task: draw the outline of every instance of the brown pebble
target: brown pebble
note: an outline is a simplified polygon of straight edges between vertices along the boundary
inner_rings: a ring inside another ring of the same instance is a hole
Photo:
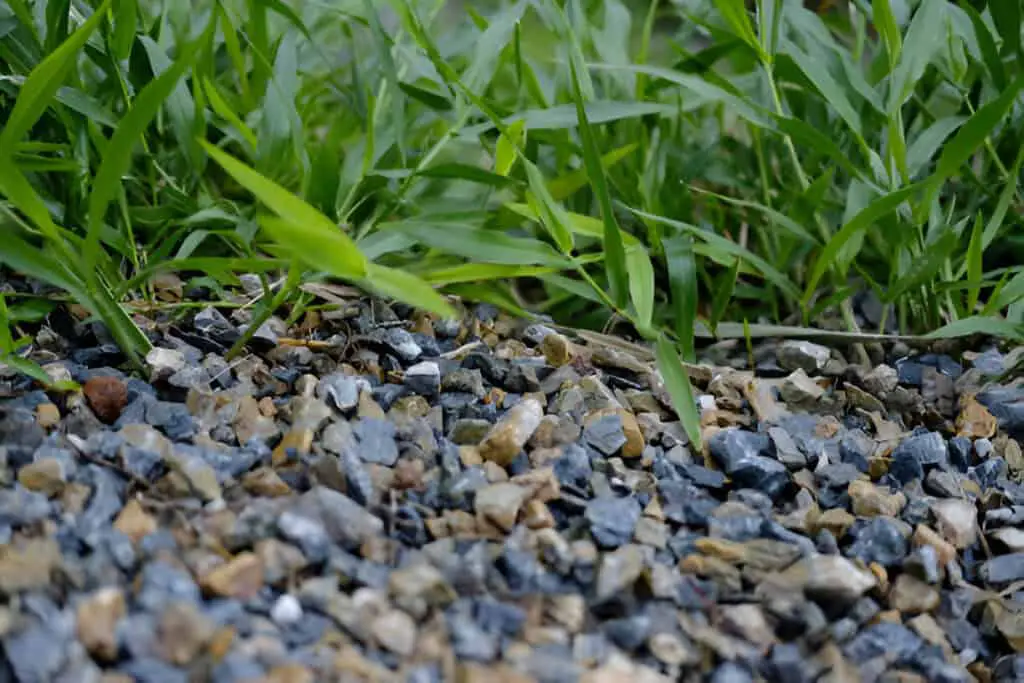
[[[27,489],[52,497],[59,494],[64,488],[66,483],[62,465],[56,458],[46,457],[23,466],[18,472],[18,482]]]
[[[127,388],[125,383],[116,377],[106,376],[98,376],[90,379],[84,384],[82,389],[85,397],[96,416],[105,423],[111,424],[117,420],[127,403]]]
[[[61,416],[58,407],[52,403],[43,403],[36,407],[36,420],[38,425],[46,430],[54,427],[60,422]]]
[[[243,552],[236,556],[226,563],[221,565],[202,577],[200,583],[207,593],[220,597],[226,597],[240,599],[249,599],[255,596],[263,586],[264,574],[262,563],[258,556],[250,552]]]
[[[393,487],[400,490],[415,489],[420,489],[423,485],[423,477],[425,469],[423,461],[418,459],[402,458],[396,464],[394,469],[395,473],[395,477],[393,481]]]
[[[135,544],[147,535],[156,531],[158,527],[156,519],[145,511],[138,500],[132,499],[121,509],[114,522],[114,528],[128,536]]]
[[[273,399],[269,396],[264,396],[258,403],[259,412],[266,417],[272,418],[276,416],[278,411]]]
[[[242,480],[243,488],[252,495],[268,497],[279,497],[291,495],[292,489],[281,478],[276,471],[268,467],[261,467],[246,474]]]
[[[535,499],[527,502],[521,514],[523,523],[530,529],[553,528],[555,525],[555,521],[547,505],[539,500]]]
[[[78,640],[95,659],[104,662],[111,662],[117,659],[118,651],[117,625],[126,613],[125,597],[119,588],[102,588],[77,605],[76,622]]]

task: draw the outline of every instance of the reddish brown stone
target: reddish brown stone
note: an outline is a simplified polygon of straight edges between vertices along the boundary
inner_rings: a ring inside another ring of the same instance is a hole
[[[111,424],[116,421],[127,403],[127,388],[124,382],[117,378],[108,376],[100,376],[89,379],[83,386],[83,393],[93,411],[99,419],[107,424]]]

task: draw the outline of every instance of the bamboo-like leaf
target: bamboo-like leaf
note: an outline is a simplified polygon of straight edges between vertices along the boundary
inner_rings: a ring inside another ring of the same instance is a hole
[[[604,226],[603,243],[605,254],[605,264],[610,298],[620,307],[624,307],[630,286],[626,262],[626,256],[620,228],[615,217],[610,194],[593,131],[584,111],[583,92],[580,85],[578,67],[574,60],[570,60],[570,73],[573,85],[574,98],[577,110],[585,164],[589,178],[600,207]]]
[[[678,234],[663,240],[664,254],[669,280],[672,309],[674,313],[676,334],[682,347],[683,358],[688,362],[695,362],[694,327],[697,316],[698,294],[697,269],[692,246],[692,240],[688,235]]]
[[[43,113],[53,103],[53,97],[74,65],[78,53],[105,16],[110,0],[104,0],[87,20],[56,49],[47,56],[29,75],[0,133],[0,166],[8,166],[17,143],[21,141]]]
[[[967,283],[968,288],[966,309],[969,314],[973,314],[977,306],[983,275],[983,247],[982,243],[984,223],[980,214],[977,214],[969,243],[966,257]]]
[[[702,448],[702,440],[700,426],[700,415],[694,400],[692,388],[687,374],[683,366],[682,361],[670,341],[662,335],[657,340],[656,349],[657,365],[670,395],[675,409],[695,450],[699,452]]]
[[[508,177],[518,155],[517,151],[525,146],[525,127],[523,119],[509,125],[506,133],[500,134],[495,155],[495,173],[500,176]]]
[[[357,279],[365,277],[367,272],[366,259],[348,235],[314,207],[274,182],[261,175],[250,167],[205,141],[200,141],[206,152],[236,180],[283,220],[279,221],[264,221],[263,226],[281,244],[292,250],[297,257],[320,269],[342,278]]]
[[[652,326],[655,298],[655,277],[652,263],[646,249],[640,245],[627,251],[625,255],[630,296],[637,318],[636,323],[639,331],[646,336],[652,335]]]
[[[129,168],[134,148],[149,124],[199,52],[198,45],[193,45],[184,51],[183,56],[168,69],[148,83],[133,101],[131,109],[121,120],[105,148],[99,169],[93,181],[89,201],[88,227],[83,256],[85,273],[93,273],[98,260],[98,252],[100,244],[100,232],[108,205],[117,195],[121,186],[121,177]]]
[[[498,264],[543,265],[569,267],[571,263],[544,242],[526,237],[515,237],[499,231],[490,230],[472,225],[455,223],[434,223],[418,220],[404,221],[380,224],[378,228],[383,231],[395,231],[406,235],[413,240],[434,248],[480,262]]]
[[[834,234],[819,254],[805,288],[803,299],[805,305],[810,301],[822,276],[836,264],[840,252],[848,242],[857,237],[878,219],[893,211],[900,205],[924,187],[924,182],[909,185],[877,198],[859,212]]]
[[[381,294],[450,319],[456,317],[455,311],[446,300],[427,283],[415,275],[401,270],[370,263],[367,270],[366,284]]]

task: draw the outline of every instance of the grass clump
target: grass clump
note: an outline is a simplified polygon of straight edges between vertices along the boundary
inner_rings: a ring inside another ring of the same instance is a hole
[[[61,290],[104,322],[124,350],[136,360],[150,345],[129,314],[133,305],[155,303],[151,279],[164,270],[213,286],[231,286],[240,273],[260,273],[265,287],[256,318],[285,308],[295,320],[312,299],[300,283],[338,278],[442,315],[452,314],[445,293],[599,329],[611,321],[656,344],[658,361],[693,433],[695,416],[679,357],[692,359],[695,336],[777,334],[787,330],[761,323],[814,325],[831,316],[858,333],[850,296],[869,289],[888,307],[876,331],[955,336],[979,331],[1020,338],[1024,313],[1019,181],[1023,159],[1020,13],[1005,9],[1014,3],[933,0],[856,0],[821,16],[794,0],[655,0],[349,1],[214,0],[12,0],[0,8],[0,183],[3,230],[0,263]],[[15,292],[2,310],[16,329],[11,307],[46,307],[48,300]],[[16,363],[17,337],[0,336],[0,355]]]

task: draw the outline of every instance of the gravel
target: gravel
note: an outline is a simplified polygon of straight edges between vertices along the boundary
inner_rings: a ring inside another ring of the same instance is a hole
[[[5,373],[0,383],[0,680],[309,683],[323,680],[434,681],[808,681],[1024,681],[1024,473],[1024,388],[1014,378],[995,383],[1013,357],[997,347],[958,356],[893,348],[868,369],[846,364],[842,350],[800,341],[765,341],[755,349],[756,372],[746,370],[747,349],[725,343],[705,348],[693,372],[705,448],[690,444],[648,356],[584,341],[477,308],[460,321],[403,320],[407,310],[372,300],[323,319],[312,340],[275,318],[261,326],[246,357],[230,361],[222,356],[251,321],[207,306],[187,321],[147,328],[156,346],[137,375],[113,347],[87,335],[62,342],[66,357],[35,349],[50,376],[82,381],[82,392],[48,393]]]

